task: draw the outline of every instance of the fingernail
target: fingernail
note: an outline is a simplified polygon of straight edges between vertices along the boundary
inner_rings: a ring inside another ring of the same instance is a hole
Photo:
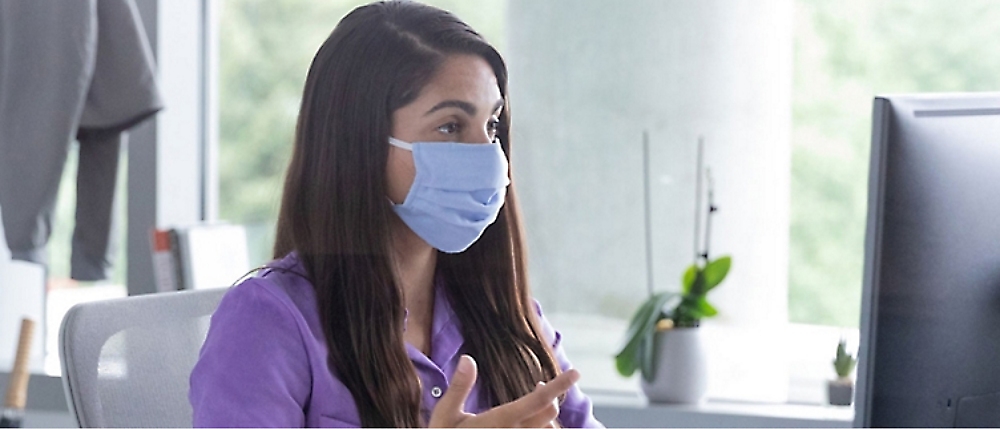
[[[462,355],[460,358],[455,371],[456,373],[464,375],[469,375],[471,368],[471,358],[467,355]]]
[[[568,372],[570,372],[570,378],[573,383],[577,382],[580,378],[580,374],[576,369],[572,369]]]

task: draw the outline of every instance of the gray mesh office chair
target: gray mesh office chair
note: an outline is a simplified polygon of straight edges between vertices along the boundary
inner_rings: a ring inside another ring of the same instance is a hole
[[[67,314],[60,329],[60,356],[67,402],[80,427],[191,427],[192,413],[188,400],[189,376],[207,332],[210,317],[228,288],[154,294],[75,305]]]

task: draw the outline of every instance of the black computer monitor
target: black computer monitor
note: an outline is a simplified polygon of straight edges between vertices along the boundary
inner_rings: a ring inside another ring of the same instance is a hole
[[[925,94],[876,97],[874,107],[859,361],[857,381],[855,426],[869,427],[1000,427],[1000,93],[972,94]]]

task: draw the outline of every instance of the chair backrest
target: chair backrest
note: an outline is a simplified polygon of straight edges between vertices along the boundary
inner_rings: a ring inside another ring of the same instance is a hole
[[[192,413],[188,400],[189,377],[207,333],[210,317],[228,288],[162,293],[80,304],[72,308],[65,316],[60,331],[60,356],[67,402],[81,427],[191,427]]]

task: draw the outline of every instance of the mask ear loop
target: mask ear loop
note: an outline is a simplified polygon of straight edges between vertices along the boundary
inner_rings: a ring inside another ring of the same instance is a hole
[[[389,137],[389,144],[398,148],[412,152],[412,144],[396,139],[392,137]]]
[[[412,152],[412,144],[403,141],[389,136],[389,144],[398,148]],[[392,201],[387,195],[385,200],[392,206],[397,206],[397,204]]]

